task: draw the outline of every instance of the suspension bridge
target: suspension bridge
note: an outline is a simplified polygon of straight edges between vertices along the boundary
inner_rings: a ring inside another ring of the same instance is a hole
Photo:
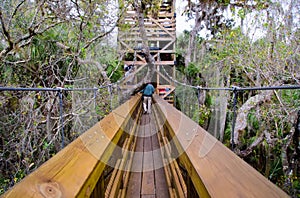
[[[172,95],[175,89],[175,73],[175,34],[176,26],[175,1],[163,0],[157,19],[150,16],[144,20],[149,40],[151,53],[155,60],[156,74],[153,78],[157,85],[157,92],[153,97],[152,114],[142,114],[141,94],[136,94],[118,107],[71,143],[64,148],[41,166],[4,194],[3,197],[139,197],[155,197],[159,198],[172,197],[288,197],[288,195],[236,155],[215,138],[193,121],[173,106],[174,101]],[[124,59],[125,64],[134,66],[133,73],[123,79],[125,83],[121,89],[126,89],[133,83],[139,82],[143,75],[143,71],[146,67],[147,63],[140,50],[142,40],[139,36],[139,30],[136,26],[136,14],[134,9],[129,9],[123,22],[130,26],[130,30],[119,34],[120,50],[129,55]],[[77,91],[60,88],[45,90],[40,88],[40,91],[57,91],[61,100],[63,91]],[[232,92],[242,91],[244,88],[221,88]],[[195,87],[191,87],[200,90],[206,90],[209,88]],[[1,91],[13,91],[14,89],[5,88]],[[298,87],[287,87],[293,89]],[[165,66],[170,66],[167,70]]]
[[[157,95],[153,96],[154,101],[152,114],[141,114],[141,95],[138,94],[114,110],[107,116],[62,150],[6,193],[2,197],[288,197],[284,192],[255,170],[197,124]]]

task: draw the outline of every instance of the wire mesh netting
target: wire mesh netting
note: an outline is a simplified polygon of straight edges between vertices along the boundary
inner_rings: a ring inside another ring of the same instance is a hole
[[[47,90],[42,88],[38,88],[34,91],[24,88],[0,92],[0,123],[1,145],[0,160],[1,178],[6,185],[3,189],[6,189],[12,186],[26,175],[39,166],[45,161],[53,156],[62,148],[94,125],[106,115],[119,105],[120,92],[117,86],[108,85],[100,88],[86,88],[82,87],[72,88],[56,88]]]

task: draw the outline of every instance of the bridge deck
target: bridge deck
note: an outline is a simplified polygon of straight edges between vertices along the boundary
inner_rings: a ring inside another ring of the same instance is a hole
[[[162,163],[162,157],[156,152],[152,152],[160,149],[160,148],[156,131],[156,127],[155,120],[153,114],[143,114],[141,117],[139,127],[137,134],[137,143],[135,153],[133,159],[132,172],[129,179],[128,188],[126,197],[130,197],[134,198],[138,197],[147,198],[152,198],[158,197],[160,198],[169,197],[168,187]]]
[[[88,130],[36,170],[4,194],[3,197],[89,197],[93,198],[98,197],[187,197],[214,197],[218,198],[229,197],[287,197],[289,196],[241,159],[194,122],[158,96],[154,95],[153,114],[141,114],[141,95],[135,95]],[[115,162],[112,167],[110,162]]]

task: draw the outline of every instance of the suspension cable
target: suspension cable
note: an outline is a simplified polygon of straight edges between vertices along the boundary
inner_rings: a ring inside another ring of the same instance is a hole
[[[185,83],[178,81],[170,76],[163,66],[161,67],[169,79],[178,84],[183,86],[188,87],[195,89],[197,89],[198,92],[202,90],[207,90],[205,91],[214,90],[221,90],[232,91],[234,94],[234,99],[233,103],[234,115],[232,126],[232,130],[231,139],[232,148],[233,150],[235,145],[234,138],[234,131],[236,115],[237,96],[237,92],[247,91],[254,90],[271,90],[296,89],[300,89],[300,85],[285,85],[279,86],[257,87],[241,87],[233,86],[229,88],[230,87],[223,87],[219,88],[215,87],[205,87],[189,85]],[[115,83],[113,83],[99,87],[89,88],[64,88],[60,87],[52,88],[37,88],[15,87],[0,87],[0,91],[49,91],[58,92],[59,97],[60,115],[60,119],[62,127],[61,130],[62,143],[61,146],[63,149],[64,145],[64,129],[63,124],[64,126],[63,113],[63,92],[66,91],[94,91],[94,99],[96,99],[96,92],[104,88],[108,88],[108,89],[110,96],[111,103],[110,107],[112,111],[112,89],[113,85],[118,85],[121,81],[123,78]]]
[[[65,148],[64,147],[64,142],[65,144],[64,137],[64,126],[63,111],[63,91],[61,88],[59,92],[58,91],[59,97],[59,107],[60,115],[61,131],[61,149]]]
[[[111,84],[113,86],[120,86],[118,85],[122,83],[120,82],[122,82],[127,78],[129,78],[133,76],[134,74],[135,76],[135,71],[131,73],[127,76],[124,75],[123,77],[116,82]],[[137,52],[138,51],[134,50],[134,55],[133,64],[134,68],[137,60]]]
[[[205,90],[209,91],[210,90],[219,90],[219,91],[223,90],[228,91],[242,91],[259,90],[274,90],[291,89],[300,89],[300,85],[288,85],[276,86],[258,87],[239,87],[235,86],[229,87],[219,87],[221,88],[215,87],[205,87],[199,86],[189,85],[185,83],[180,82],[170,76],[163,66],[162,68],[169,79],[178,84],[184,86],[196,89]]]
[[[113,84],[109,84],[107,85],[101,86],[97,88],[98,87],[90,88],[64,88],[60,87],[52,88],[36,88],[18,87],[0,87],[0,91],[58,91],[56,92],[65,91],[96,91],[100,89],[106,88],[112,85]]]
[[[59,103],[59,113],[60,117],[61,133],[61,149],[63,149],[65,145],[64,125],[63,108],[63,92],[70,91],[94,91],[94,98],[95,102],[94,103],[96,109],[96,101],[97,91],[101,90],[99,89],[107,88],[111,89],[111,84],[106,85],[102,86],[98,87],[90,88],[64,88],[60,87],[52,88],[36,88],[16,87],[0,87],[0,91],[39,91],[56,92],[58,93]],[[110,98],[111,98],[112,101],[112,95]],[[110,94],[111,96],[111,91]]]

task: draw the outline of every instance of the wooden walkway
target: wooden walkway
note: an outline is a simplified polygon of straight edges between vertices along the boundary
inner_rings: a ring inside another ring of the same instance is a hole
[[[153,114],[143,114],[141,117],[137,134],[137,143],[135,153],[133,159],[133,163],[131,171],[132,172],[129,179],[129,183],[126,197],[137,198],[137,197],[146,198],[162,198],[169,197],[168,187],[162,163],[162,157],[159,152],[157,152],[160,148],[157,135],[157,131],[155,121]]]
[[[38,198],[53,197],[88,197],[95,198],[116,197],[125,198],[180,197],[194,198],[199,197],[212,197],[216,198],[231,197],[246,197],[281,198],[289,196],[266,178],[245,162],[193,121],[158,96],[154,95],[153,114],[141,114],[141,95],[136,95],[117,108],[58,153],[4,194],[2,197],[34,197]]]

